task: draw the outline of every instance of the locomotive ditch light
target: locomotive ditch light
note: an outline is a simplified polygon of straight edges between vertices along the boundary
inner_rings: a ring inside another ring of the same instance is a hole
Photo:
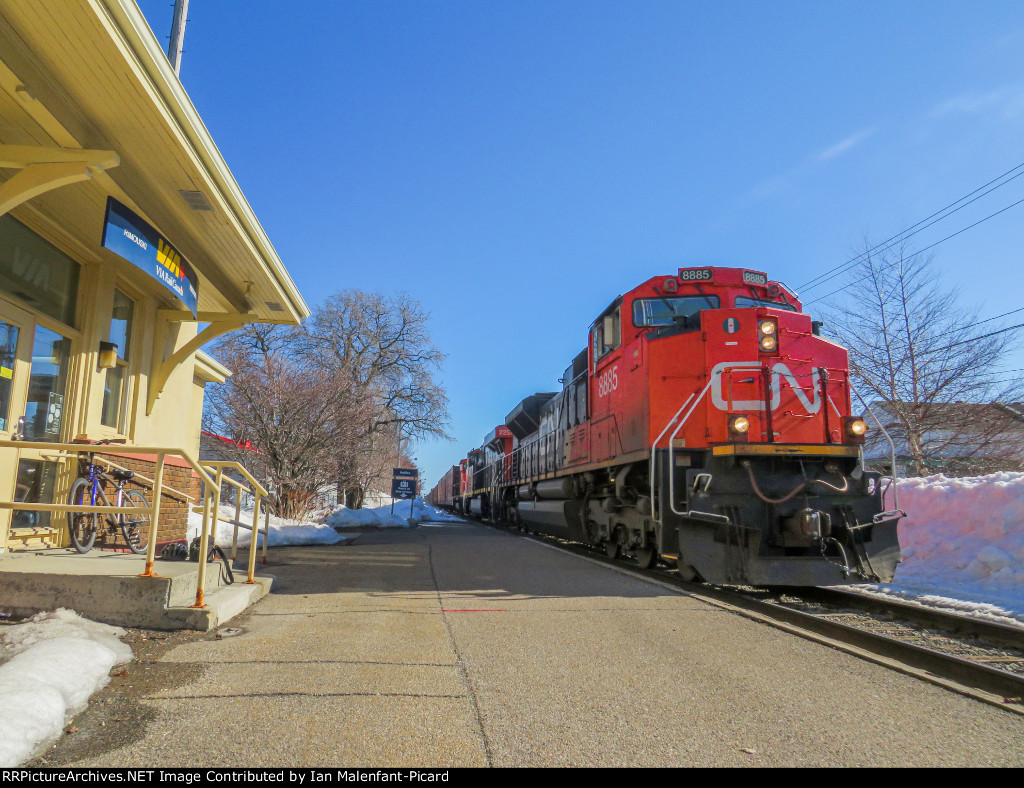
[[[866,422],[862,419],[858,417],[848,417],[844,419],[844,430],[848,443],[860,444],[864,444],[866,435],[868,428]]]
[[[737,441],[749,441],[749,436],[750,422],[748,417],[744,414],[729,414],[727,418],[730,440]]]

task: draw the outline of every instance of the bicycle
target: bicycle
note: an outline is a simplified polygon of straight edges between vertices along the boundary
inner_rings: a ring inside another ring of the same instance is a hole
[[[109,475],[101,470],[94,460],[94,453],[90,453],[85,476],[78,477],[72,485],[68,502],[73,505],[96,506],[100,500],[103,505],[112,505],[104,490],[104,483],[113,483],[116,494],[114,505],[118,507],[127,506],[146,510],[137,514],[121,513],[106,515],[98,513],[68,512],[69,533],[72,544],[79,553],[87,553],[93,547],[99,528],[99,518],[103,517],[106,522],[108,533],[116,538],[117,530],[121,532],[130,551],[137,554],[145,554],[148,544],[151,518],[149,514],[150,505],[141,491],[134,489],[125,490],[125,485],[134,477],[134,472],[112,469]]]

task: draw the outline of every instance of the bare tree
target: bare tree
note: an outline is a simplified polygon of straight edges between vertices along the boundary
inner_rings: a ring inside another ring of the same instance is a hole
[[[416,301],[401,293],[388,297],[379,294],[345,290],[327,299],[303,328],[259,325],[248,326],[221,340],[215,352],[234,374],[226,383],[208,390],[205,420],[210,429],[242,445],[249,444],[256,453],[236,447],[239,460],[251,466],[255,462],[278,489],[278,513],[291,517],[308,509],[307,503],[328,483],[338,484],[338,500],[358,509],[368,490],[389,488],[392,467],[408,463],[402,440],[430,436],[447,437],[447,397],[434,377],[444,357],[429,339],[428,316]]]
[[[447,396],[435,377],[444,356],[430,339],[428,317],[418,302],[402,292],[390,295],[346,289],[331,296],[315,309],[300,341],[303,355],[319,366],[350,381],[356,398],[367,398],[372,404],[370,417],[362,423],[358,450],[339,455],[336,474],[345,490],[345,504],[357,508],[370,486],[386,483],[390,476],[390,464],[401,460],[401,438],[448,437]]]
[[[913,474],[920,475],[941,471],[950,475],[988,472],[998,467],[1020,469],[1024,420],[1017,408],[1008,404],[1020,401],[1020,379],[1007,380],[998,370],[1015,340],[1013,332],[995,333],[996,326],[977,327],[978,310],[963,304],[958,292],[941,287],[931,257],[910,253],[904,245],[874,253],[866,242],[860,265],[853,271],[846,301],[831,306],[829,321],[837,338],[849,349],[851,372],[858,389],[880,402],[900,452],[908,456]]]
[[[235,332],[219,344],[217,353],[233,373],[227,382],[209,390],[205,419],[210,429],[237,442],[226,446],[226,450],[237,455],[237,459],[271,481],[276,490],[275,509],[280,516],[303,520],[316,503],[319,490],[336,481],[337,457],[360,447],[362,426],[372,414],[371,404],[339,370],[327,370],[304,359],[297,354],[299,331],[278,326],[252,325]]]

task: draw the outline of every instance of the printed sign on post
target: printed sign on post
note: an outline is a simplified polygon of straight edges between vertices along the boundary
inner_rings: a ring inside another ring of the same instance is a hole
[[[410,500],[410,519],[413,515],[414,501],[416,493],[418,478],[418,469],[400,468],[393,468],[392,493],[391,491],[392,503],[392,513],[394,510],[394,500]]]
[[[392,498],[401,499],[409,499],[415,496],[416,480],[411,478],[394,478],[392,481],[392,489],[391,494]]]

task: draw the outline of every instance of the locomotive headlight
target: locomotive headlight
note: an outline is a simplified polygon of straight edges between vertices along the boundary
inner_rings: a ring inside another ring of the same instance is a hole
[[[729,415],[728,422],[729,432],[734,436],[746,436],[750,427],[749,417],[741,414]]]
[[[767,320],[759,322],[759,331],[764,335],[775,335],[777,328],[774,322]]]
[[[867,424],[863,419],[854,417],[844,419],[845,432],[848,442],[862,444],[865,442],[865,437],[868,430]]]
[[[759,343],[760,349],[764,352],[773,352],[777,347],[777,340],[775,336],[771,335],[766,335],[761,337]]]

